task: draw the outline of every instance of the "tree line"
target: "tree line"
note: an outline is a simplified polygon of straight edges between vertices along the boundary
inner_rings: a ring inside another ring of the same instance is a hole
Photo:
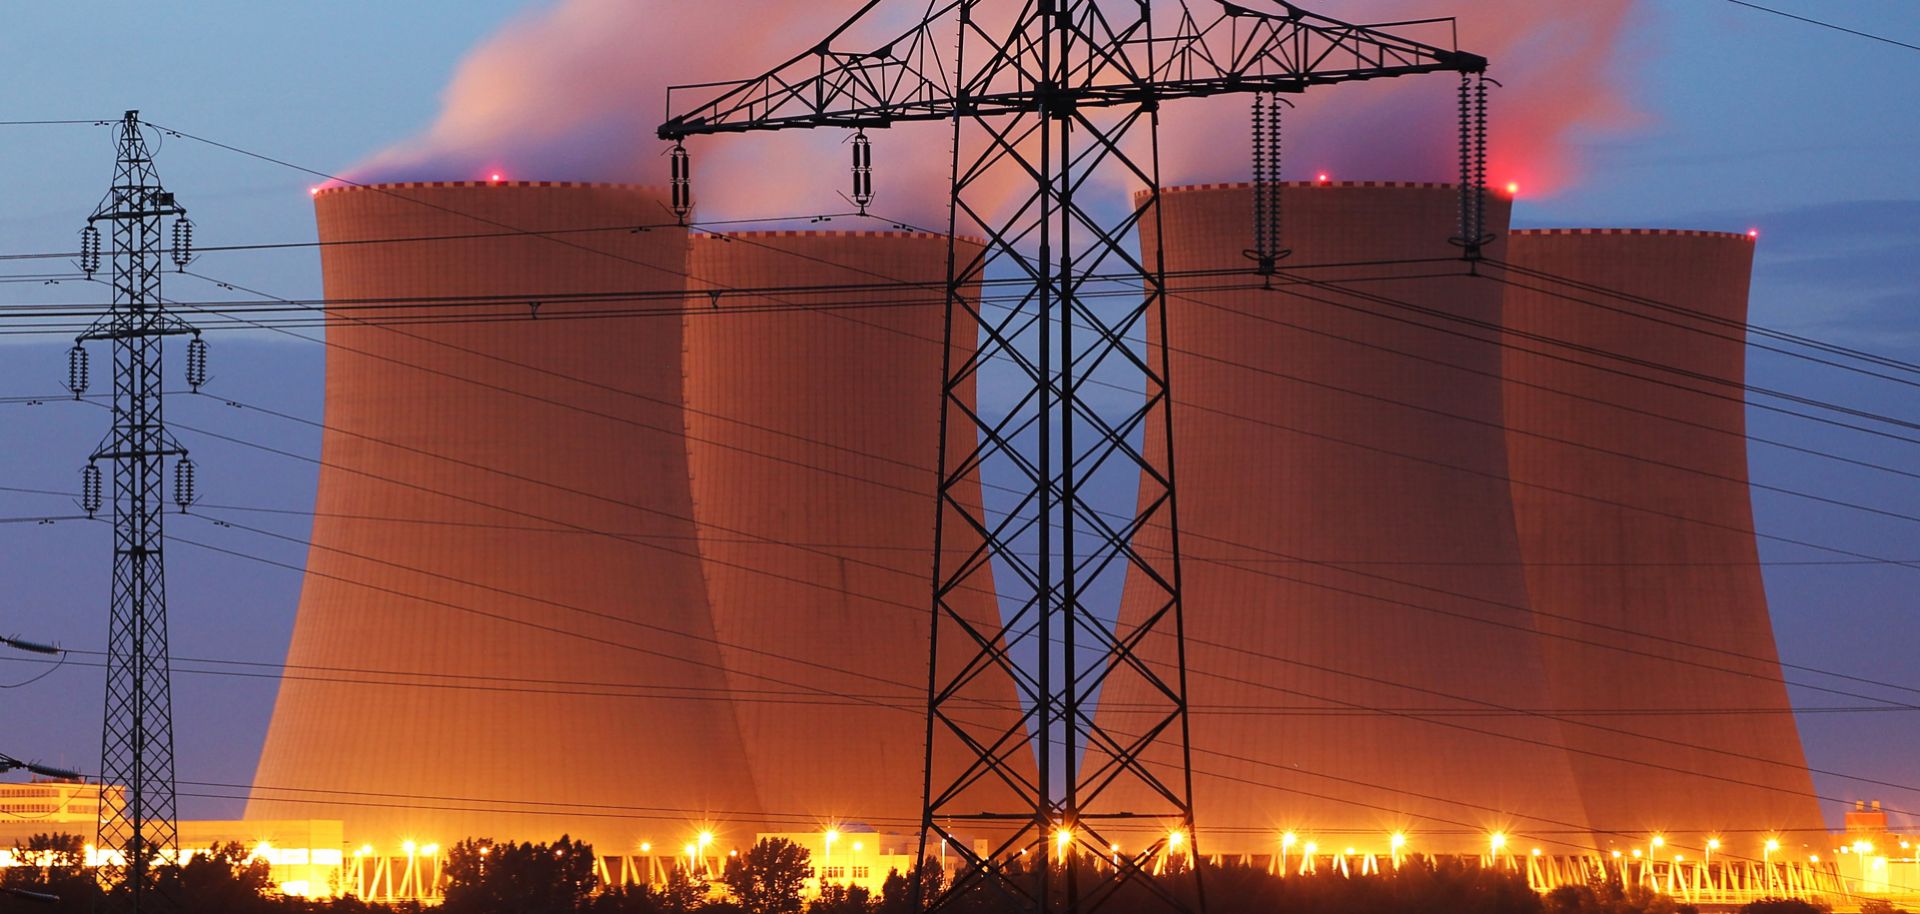
[[[890,873],[877,896],[861,886],[830,885],[813,898],[802,897],[813,868],[808,850],[783,838],[764,839],[729,860],[716,880],[675,866],[662,884],[604,887],[597,878],[593,847],[564,836],[550,843],[468,839],[450,848],[442,869],[442,914],[915,914],[918,898],[932,898],[946,888],[937,865]],[[1617,879],[1535,893],[1518,873],[1415,858],[1393,872],[1354,880],[1334,873],[1278,878],[1259,868],[1207,865],[1201,872],[1207,914],[1697,914],[1697,909],[1640,886],[1624,886]],[[154,888],[175,911],[251,914],[420,914],[418,903],[384,905],[349,897],[315,900],[283,896],[272,882],[270,866],[235,842],[193,855],[185,864],[156,867]],[[84,862],[84,840],[77,835],[38,835],[16,847],[16,859],[40,862],[0,870],[0,914],[91,914],[106,894]],[[1154,885],[1128,884],[1102,903],[1103,914],[1162,914],[1168,897],[1193,907],[1192,878],[1167,878]],[[950,901],[955,914],[996,914],[1008,908],[1004,896],[983,886],[962,886]],[[1770,899],[1744,905],[1740,914],[1831,914],[1825,908],[1793,899]],[[1039,891],[1039,872],[1030,870],[1013,877],[1031,879],[1030,891]],[[1869,914],[1907,914],[1882,901]]]

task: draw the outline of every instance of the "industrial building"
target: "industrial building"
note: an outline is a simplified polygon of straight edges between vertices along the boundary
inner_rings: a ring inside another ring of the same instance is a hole
[[[685,449],[680,301],[688,261],[685,231],[628,229],[661,222],[666,203],[657,191],[615,186],[447,183],[323,189],[314,196],[330,310],[322,461],[307,572],[283,680],[247,812],[249,819],[331,815],[346,821],[349,841],[388,855],[403,844],[574,835],[611,854],[647,840],[677,846],[689,820],[726,832],[761,815],[707,601]]]
[[[685,418],[694,511],[711,612],[755,789],[765,809],[793,827],[859,821],[899,831],[917,831],[925,787],[926,701],[937,466],[945,341],[946,237],[900,232],[747,232],[694,236],[689,284],[701,304],[685,316]],[[1011,680],[989,675],[974,680],[962,696],[969,713],[1000,728],[1013,728],[1019,713]],[[976,628],[991,632],[999,623],[994,593],[984,588],[956,597]],[[982,547],[977,533],[952,525],[940,546],[955,561]],[[955,328],[952,358],[968,359],[976,329],[967,323]],[[971,657],[957,639],[948,646],[952,667]],[[709,293],[728,291],[714,308],[705,306]]]
[[[1502,373],[1512,496],[1519,544],[1548,680],[1546,704],[1563,712],[1564,733],[1587,814],[1600,831],[1611,834],[1755,832],[1791,836],[1789,846],[1820,845],[1824,830],[1778,661],[1760,570],[1747,474],[1744,396],[1747,295],[1754,245],[1746,234],[1663,230],[1544,230],[1514,232],[1508,242]],[[1639,298],[1635,304],[1596,295],[1595,287]]]
[[[688,855],[703,867],[764,833],[798,837],[826,852],[829,832],[911,833],[920,814],[935,477],[940,441],[942,361],[970,354],[974,328],[944,326],[946,238],[907,232],[688,233],[655,190],[604,185],[480,182],[329,188],[316,193],[329,313],[326,428],[307,583],[248,819],[337,818],[359,882],[464,836],[543,840],[565,833],[594,842],[609,881],[645,881]],[[1451,243],[1459,194],[1449,185],[1319,181],[1281,188],[1285,261],[1268,279],[1250,272],[1251,189],[1236,184],[1167,189],[1143,241],[1165,246],[1196,822],[1198,853],[1280,869],[1381,867],[1410,853],[1471,856],[1567,882],[1614,865],[1634,881],[1687,879],[1680,860],[1724,833],[1726,861],[1759,859],[1761,834],[1824,843],[1783,688],[1753,554],[1737,391],[1728,399],[1621,383],[1600,366],[1553,358],[1558,340],[1738,381],[1750,240],[1699,233],[1507,232],[1508,200],[1489,200],[1486,260],[1468,275]],[[1548,273],[1707,312],[1719,338],[1561,300]],[[1111,733],[1131,734],[1142,680],[1112,675],[1096,715]],[[1012,682],[990,667],[968,697],[979,715],[1019,715]],[[1168,824],[1144,820],[1115,832],[1120,842],[1147,842]],[[1117,607],[1122,634],[1147,610],[1129,587]],[[1170,532],[1148,526],[1133,547],[1165,552]],[[1144,800],[1112,792],[1093,811],[1123,812]],[[989,627],[999,607],[983,589],[970,611]],[[1140,653],[1170,665],[1174,644],[1150,638]],[[1735,705],[1779,711],[1733,719],[1710,712]],[[968,555],[979,545],[962,531],[939,545]]]
[[[1500,708],[1536,703],[1548,680],[1534,637],[1506,485],[1498,340],[1456,332],[1452,317],[1498,328],[1502,288],[1457,269],[1458,249],[1447,243],[1459,196],[1451,186],[1433,184],[1309,183],[1282,187],[1283,241],[1293,252],[1270,287],[1252,276],[1223,291],[1216,271],[1245,269],[1252,228],[1250,187],[1206,186],[1166,189],[1160,201],[1160,237],[1143,231],[1145,250],[1163,240],[1170,283],[1165,315],[1173,396],[1172,443],[1177,460],[1196,838],[1201,853],[1277,856],[1289,834],[1297,846],[1387,855],[1397,834],[1417,853],[1485,854],[1493,833],[1520,835],[1555,854],[1575,852],[1594,843],[1557,720],[1501,713]],[[1102,697],[1101,723],[1124,734],[1137,730],[1125,718],[1138,677],[1114,681]],[[1130,584],[1119,615],[1123,634],[1151,609]],[[1176,645],[1163,638],[1143,645],[1148,661],[1171,668]],[[1165,527],[1136,536],[1138,549],[1167,550]],[[1505,234],[1507,201],[1494,200],[1488,226]],[[1428,314],[1396,311],[1387,300],[1415,303]],[[1141,800],[1119,794],[1109,802],[1118,812]],[[1152,763],[1177,765],[1170,751]]]
[[[1744,315],[1753,240],[1722,233],[1608,230],[1506,231],[1507,201],[1489,200],[1488,227],[1498,236],[1474,272],[1432,269],[1448,257],[1459,197],[1451,185],[1309,182],[1283,188],[1284,242],[1293,252],[1279,279],[1221,291],[1215,277],[1250,247],[1251,187],[1209,186],[1165,190],[1160,214],[1170,275],[1167,318],[1175,407],[1196,817],[1203,851],[1278,856],[1289,847],[1483,855],[1711,854],[1710,841],[1750,859],[1771,839],[1803,860],[1826,842],[1780,673],[1755,550],[1743,441]],[[1126,683],[1103,696],[1103,719],[1124,731]],[[1164,528],[1137,536],[1141,548],[1166,549]],[[1148,608],[1123,600],[1122,631]],[[1626,305],[1595,288],[1643,298]]]

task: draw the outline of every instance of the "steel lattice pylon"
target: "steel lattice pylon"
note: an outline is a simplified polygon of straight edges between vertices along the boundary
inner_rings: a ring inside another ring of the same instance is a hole
[[[1159,218],[1159,107],[1172,100],[1220,94],[1298,92],[1314,85],[1432,72],[1482,73],[1485,58],[1314,15],[1283,2],[1264,12],[1215,0],[1205,20],[1176,0],[933,0],[920,24],[867,52],[836,49],[882,1],[870,0],[851,21],[812,49],[759,77],[719,88],[698,106],[671,115],[658,134],[676,142],[693,135],[836,126],[855,130],[910,121],[951,121],[953,150],[949,235],[983,237],[984,250],[949,242],[948,351],[942,414],[946,442],[941,459],[928,711],[928,782],[922,833],[963,862],[935,908],[981,900],[999,911],[1091,911],[1129,890],[1137,901],[1182,911],[1203,906],[1194,859],[1184,655],[1170,668],[1149,666],[1136,650],[1150,637],[1183,638],[1177,516],[1166,349],[1129,343],[1129,337],[1164,340],[1165,268],[1159,250],[1137,252],[1133,241],[1146,220]],[[1091,709],[1103,685],[1119,676],[1140,677],[1157,698],[1124,734],[1097,724]],[[989,670],[1013,679],[1025,716],[1010,727],[973,722],[967,686]],[[1128,573],[1156,590],[1158,611],[1132,630],[1117,630],[1102,602]],[[1004,623],[998,630],[980,631],[949,597],[984,588],[999,593]],[[987,308],[967,292],[988,277],[1032,282],[1019,301]],[[1147,525],[1164,525],[1173,548],[1160,555],[1135,551],[1132,537]],[[1137,481],[1141,491],[1130,511],[1099,504],[1094,494]],[[1124,779],[1155,808],[1114,809],[1104,800]],[[1120,177],[1145,189],[1127,209],[1095,177]],[[988,363],[1011,373],[1014,387],[973,396]],[[1115,384],[1144,394],[1120,407],[1099,404],[1090,391]],[[676,207],[691,206],[683,148],[675,146]],[[1010,495],[985,505],[975,494],[987,469]],[[1137,878],[1170,869],[1192,873],[1192,882]],[[1149,753],[1180,760],[1173,770],[1144,763]],[[978,348],[952,335],[979,327]],[[990,834],[985,853],[966,839]]]
[[[163,559],[164,472],[167,458],[175,458],[175,500],[183,507],[192,500],[192,466],[183,447],[163,427],[161,386],[162,340],[169,335],[196,334],[189,352],[189,376],[197,388],[204,357],[195,329],[166,313],[160,291],[163,218],[175,217],[171,254],[178,265],[187,262],[190,232],[183,208],[161,187],[135,110],[119,121],[117,168],[112,188],[89,219],[82,246],[82,268],[90,277],[100,268],[99,222],[108,223],[111,233],[111,310],[77,338],[69,383],[77,398],[86,388],[84,341],[110,340],[113,356],[113,426],[91,457],[85,475],[85,505],[90,515],[102,507],[98,462],[111,462],[114,539],[97,847],[107,859],[96,873],[118,907],[149,911],[159,906],[154,889],[154,864],[177,858],[176,796]]]

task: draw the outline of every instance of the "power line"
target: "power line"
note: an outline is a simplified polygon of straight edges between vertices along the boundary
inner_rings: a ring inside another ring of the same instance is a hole
[[[1438,593],[1484,603],[1526,615],[1533,615],[1565,621],[1587,627],[1597,628],[1627,635],[1670,643],[1695,649],[1704,650],[1758,662],[1766,662],[1827,676],[1864,682],[1885,687],[1920,693],[1920,689],[1889,684],[1829,671],[1789,664],[1782,664],[1779,660],[1752,656],[1696,643],[1650,635],[1575,617],[1561,615],[1531,608],[1489,601],[1483,598],[1430,587],[1420,583],[1382,575],[1366,573],[1345,568],[1336,564],[1260,550],[1247,544],[1236,543],[1190,532],[1191,537],[1217,542],[1240,549],[1255,549],[1286,560],[1334,568],[1338,570],[1403,586],[1412,586]],[[562,522],[481,500],[411,483],[406,483],[377,473],[336,465],[340,469],[359,475],[463,501],[467,501],[481,506],[523,515],[533,519],[556,523]],[[1589,644],[1665,660],[1674,660],[1663,655],[1651,654],[1622,646],[1609,645],[1555,633],[1537,632],[1529,626],[1498,622],[1467,614],[1451,613],[1428,606],[1428,611],[1440,613],[1483,624],[1512,628],[1530,633],[1540,637],[1555,637],[1578,643]],[[182,425],[176,422],[175,426],[191,432],[202,434],[308,462],[319,463],[314,459],[241,439],[210,432],[190,425]],[[868,565],[883,571],[898,573],[898,569],[832,553],[822,553],[841,561],[851,561],[857,564]],[[1826,690],[1858,698],[1870,697],[1847,692],[1841,692],[1806,683],[1796,683],[1777,677],[1757,677],[1769,680],[1809,688]],[[1749,672],[1717,667],[1708,667],[1725,672],[1735,673],[1745,676],[1758,676]],[[667,518],[697,523],[694,519],[668,513]],[[321,428],[328,428],[324,423],[314,423],[310,420],[295,419],[305,424],[311,424]],[[603,531],[582,528],[582,532],[606,535]],[[1270,574],[1269,576],[1306,583],[1300,579]],[[634,544],[655,548],[665,548],[654,544],[641,542]],[[803,583],[809,586],[821,586],[816,582],[802,582],[794,579],[793,583]],[[589,493],[581,493],[600,500],[609,500],[601,496],[596,496]],[[440,457],[433,452],[422,451],[425,456]],[[1209,561],[1201,556],[1193,556],[1194,561]],[[1620,503],[1606,502],[1630,508],[1638,507]],[[745,535],[744,531],[726,530],[730,533]],[[787,545],[771,540],[764,540],[773,545]],[[1425,459],[1403,454],[1410,459]],[[743,566],[743,570],[757,571]],[[1567,493],[1583,497],[1579,493]],[[615,504],[627,504],[615,500]],[[918,612],[921,607],[912,607]],[[1441,464],[1451,468],[1452,464]],[[1690,662],[1700,666],[1696,660]],[[285,418],[295,418],[281,414]],[[1828,548],[1815,545],[1815,548]]]
[[[563,696],[629,698],[656,701],[730,702],[843,707],[860,707],[900,699],[900,695],[861,693],[858,700],[774,688],[712,687],[664,683],[616,682],[513,676],[489,673],[456,673],[243,660],[173,655],[174,674],[300,681],[363,686]],[[1547,715],[1602,718],[1623,717],[1756,717],[1800,715],[1902,714],[1920,712],[1920,706],[1855,705],[1782,708],[1778,707],[1488,708],[1391,707],[1367,708],[1329,707],[1323,704],[1193,703],[1189,706],[1200,715],[1271,717],[1371,717],[1415,714],[1425,717],[1493,718]],[[0,655],[0,661],[49,666],[60,666],[59,660]],[[1146,704],[1112,702],[1101,705],[1123,711],[1148,709]],[[980,707],[1008,710],[1015,707],[1010,703],[978,700]],[[102,651],[65,648],[64,655],[101,656]],[[911,706],[901,703],[896,709],[918,712],[921,695],[913,694]],[[102,662],[69,660],[76,667],[103,668]]]
[[[1291,694],[1299,697],[1371,711],[1498,738],[1507,739],[1572,753],[1596,756],[1604,759],[1733,783],[1738,785],[1799,795],[1805,795],[1832,802],[1843,802],[1840,798],[1828,797],[1817,794],[1807,794],[1803,791],[1702,772],[1696,772],[1685,768],[1605,753],[1506,733],[1428,719],[1416,713],[1396,713],[1364,704],[1283,687],[1264,682],[1221,674],[1196,668],[1189,671],[1192,675],[1205,676],[1259,689]],[[391,593],[412,599],[480,615],[497,620],[521,624],[599,643],[623,646],[621,642],[613,642],[575,632],[570,629],[560,629],[451,602],[369,583],[355,579],[305,569],[306,573],[336,580],[373,590]],[[1352,673],[1243,648],[1196,639],[1189,639],[1190,643],[1221,648],[1293,665],[1303,666],[1353,678],[1385,684],[1389,686],[1492,707],[1503,710],[1517,710],[1486,701]],[[1543,714],[1531,715],[1579,726],[1586,726],[1608,732],[1631,735],[1639,738],[1676,745],[1690,749],[1741,758],[1750,758],[1742,754],[1621,729],[1591,724],[1581,721],[1569,721]],[[756,652],[787,661],[816,667],[826,671],[856,676],[887,684],[896,685],[911,692],[914,686],[843,668],[798,659],[765,651]],[[1905,790],[1920,789],[1904,785],[1773,760],[1752,758],[1752,761],[1809,771]],[[565,603],[498,588],[475,584],[479,587],[522,599],[596,616],[605,615]],[[297,571],[304,570],[288,564],[191,540],[180,539],[183,543]],[[327,547],[333,551],[430,576],[439,576],[432,572],[374,558],[349,550]],[[1377,601],[1414,607],[1418,605],[1357,592],[1347,592]],[[707,638],[672,632],[668,633],[735,647],[740,646],[715,638]],[[293,539],[280,534],[240,527],[250,532],[286,539]],[[645,628],[659,628],[633,620],[614,619]],[[842,693],[801,685],[798,687],[850,697]],[[888,605],[892,602],[878,598],[869,598],[877,605]],[[798,684],[763,676],[767,679],[789,685]],[[712,665],[682,658],[686,662],[704,666]],[[628,645],[627,649],[648,651]],[[745,569],[766,573],[762,570]],[[903,708],[897,710],[918,710]]]
[[[1817,26],[1913,50],[1920,51],[1920,46],[1880,35],[1845,27],[1834,23],[1798,15],[1744,0],[1726,0],[1736,5]]]
[[[1778,537],[1773,537],[1771,538],[1782,539],[1786,541],[1810,546],[1814,548],[1825,549],[1829,549],[1829,547],[1821,546],[1817,544],[1806,543],[1801,541]],[[1629,505],[1624,503],[1612,502],[1605,502],[1607,503],[1638,510],[1652,510],[1650,509],[1645,509],[1640,506]],[[1860,558],[1871,560],[1892,562],[1892,560],[1888,560],[1873,556],[1866,556],[1859,554],[1852,554]],[[323,423],[314,423],[310,420],[305,420],[294,420],[313,425],[324,429],[328,427]],[[362,473],[364,475],[375,475],[377,479],[377,474],[366,474],[362,471],[354,470],[351,468],[342,467],[342,469],[346,469],[350,472]],[[1589,625],[1594,624],[1588,622],[1585,620],[1569,619],[1569,621],[1573,621],[1585,625]],[[1584,493],[1575,493],[1569,492],[1564,494],[1570,494],[1591,499],[1594,497],[1584,495]],[[1755,534],[1755,531],[1743,528],[1736,532],[1740,532],[1750,534]],[[1844,678],[1844,674],[1828,673],[1825,671],[1815,671],[1827,675],[1840,676]],[[1419,458],[1413,455],[1407,455],[1401,454],[1399,455],[1410,459],[1425,459],[1423,458]],[[1853,553],[1848,553],[1844,550],[1831,550],[1844,554],[1851,554]],[[431,456],[439,456],[432,453],[433,452],[422,452],[421,453]],[[203,433],[210,434],[198,429],[189,429],[194,431]],[[1450,467],[1453,465],[1447,464],[1436,464],[1445,467]],[[1349,443],[1351,442],[1346,442],[1342,439],[1333,439],[1345,443]],[[281,414],[282,417],[292,419],[292,417]],[[275,450],[276,453],[283,453],[269,447],[268,450]],[[566,406],[567,404],[554,403],[557,405]],[[297,455],[286,454],[286,456],[295,456]],[[248,442],[241,441],[237,443],[246,443]],[[215,437],[225,437],[223,436],[215,435]],[[737,533],[741,531],[729,531]],[[269,414],[274,411],[268,410]],[[1389,452],[1392,453],[1398,454],[1398,452]],[[1510,481],[1503,478],[1503,481]],[[1750,659],[1760,659],[1758,658],[1747,658]],[[802,440],[812,440],[803,438]],[[1293,431],[1302,431],[1296,429]],[[301,459],[310,459],[302,457]],[[591,498],[591,493],[584,493],[589,494]],[[750,451],[747,453],[755,453]],[[1661,512],[1653,512],[1657,514]],[[679,518],[685,520],[687,518]],[[1409,582],[1401,582],[1405,584]],[[1708,648],[1709,650],[1713,650],[1712,648]]]

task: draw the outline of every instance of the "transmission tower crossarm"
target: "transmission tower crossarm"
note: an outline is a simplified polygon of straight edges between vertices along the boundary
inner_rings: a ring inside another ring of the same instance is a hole
[[[1080,71],[1073,85],[1064,87],[1033,79],[1023,59],[1027,52],[1016,38],[1034,16],[1052,15],[1036,4],[995,52],[965,74],[948,73],[940,49],[956,33],[980,28],[968,18],[977,0],[936,1],[918,24],[875,50],[860,52],[837,50],[832,46],[881,2],[870,0],[858,13],[816,46],[757,78],[670,88],[668,120],[657,128],[660,139],[674,141],[697,135],[827,127],[885,127],[893,123],[1016,114],[1033,110],[1044,100],[1077,108],[1118,106],[1233,93],[1303,91],[1309,86],[1436,72],[1483,73],[1488,63],[1482,56],[1399,35],[1389,30],[1451,23],[1441,18],[1361,26],[1322,16],[1283,2],[1274,13],[1214,0],[1218,12],[1202,27],[1183,3],[1174,34],[1149,38],[1144,32],[1124,34],[1097,52],[1100,63]],[[715,90],[709,101],[675,114],[674,98],[698,90]]]

